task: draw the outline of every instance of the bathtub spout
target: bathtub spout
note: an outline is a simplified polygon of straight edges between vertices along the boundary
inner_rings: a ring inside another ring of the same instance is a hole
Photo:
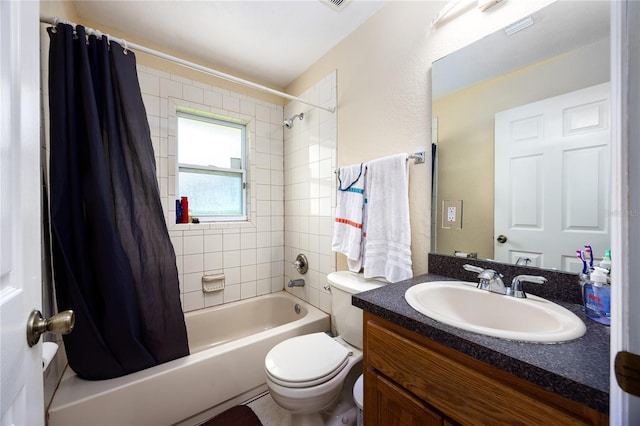
[[[304,279],[293,279],[288,281],[288,287],[302,287],[306,284],[305,283]]]

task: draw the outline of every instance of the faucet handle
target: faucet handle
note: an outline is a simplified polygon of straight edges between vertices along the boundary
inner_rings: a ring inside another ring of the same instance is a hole
[[[501,294],[506,294],[505,286],[502,280],[503,275],[491,269],[486,269],[478,275],[480,282],[478,288]]]
[[[293,267],[301,274],[305,274],[308,270],[308,262],[307,257],[303,254],[298,254],[295,261],[292,263],[292,267]]]
[[[481,273],[485,270],[483,268],[468,264],[464,264],[463,267],[466,270],[472,272]]]
[[[522,288],[522,282],[529,282],[539,284],[544,284],[547,280],[546,278],[541,276],[525,275],[519,275],[512,279],[511,287],[507,288],[507,295],[517,298],[527,298],[526,294]]]

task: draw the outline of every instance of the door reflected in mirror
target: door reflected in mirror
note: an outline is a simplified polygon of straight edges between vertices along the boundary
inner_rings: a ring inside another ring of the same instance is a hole
[[[529,258],[532,266],[578,272],[583,268],[574,251],[590,244],[600,257],[609,247],[609,145],[610,141],[609,94],[610,65],[609,3],[602,1],[555,2],[532,15],[533,25],[510,35],[502,30],[435,62],[433,66],[433,114],[437,132],[432,229],[433,252],[452,255],[456,252],[477,253],[478,257],[513,264],[520,258]],[[461,228],[449,227],[442,206],[451,200],[462,200]],[[504,242],[497,241],[502,234]]]

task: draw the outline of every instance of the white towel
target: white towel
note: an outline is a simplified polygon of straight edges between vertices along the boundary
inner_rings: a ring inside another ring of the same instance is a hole
[[[407,154],[399,154],[372,161],[368,163],[366,186],[365,191],[366,199],[366,237],[364,241],[364,278],[384,277],[388,282],[396,282],[413,277],[410,245],[411,239],[409,212]]]
[[[362,265],[362,243],[364,195],[366,168],[364,164],[342,167],[338,171],[339,185],[337,195],[336,213],[332,250],[345,255],[350,271],[359,272]]]

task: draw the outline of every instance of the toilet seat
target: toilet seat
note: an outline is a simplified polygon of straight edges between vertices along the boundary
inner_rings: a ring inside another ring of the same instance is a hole
[[[335,377],[348,363],[352,352],[347,348],[323,332],[290,338],[278,344],[271,349],[265,359],[265,369],[268,376],[273,382],[285,387],[301,388],[319,385]]]

